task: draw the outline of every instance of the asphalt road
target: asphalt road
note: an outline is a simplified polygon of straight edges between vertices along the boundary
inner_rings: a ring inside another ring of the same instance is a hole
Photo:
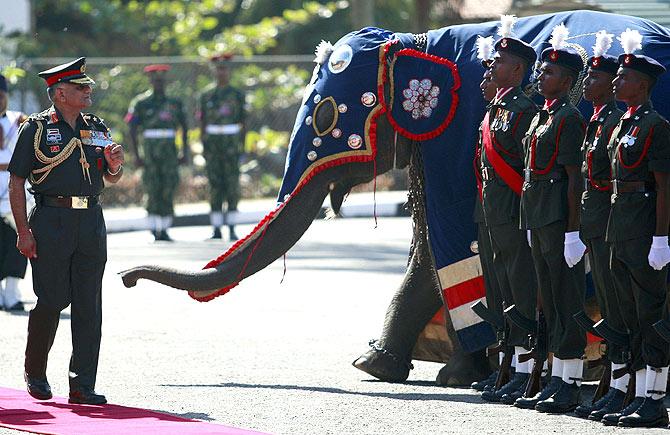
[[[176,243],[153,243],[148,232],[119,233],[108,237],[109,257],[103,292],[104,308],[103,335],[97,391],[106,394],[110,403],[139,407],[197,419],[277,434],[343,434],[530,433],[576,433],[589,434],[624,431],[569,416],[551,416],[483,402],[472,390],[434,386],[440,364],[416,362],[407,384],[380,383],[352,367],[351,362],[367,349],[367,341],[379,335],[387,306],[404,273],[412,227],[409,218],[381,218],[376,229],[372,218],[316,221],[286,258],[286,274],[283,278],[284,261],[280,259],[227,294],[208,303],[195,302],[182,292],[142,280],[134,289],[125,289],[115,272],[138,264],[155,263],[195,270],[224,251],[229,243],[204,240],[211,234],[208,227],[187,227],[170,230]],[[0,312],[0,386],[23,388],[22,372],[27,316]],[[69,311],[63,312],[59,330],[50,358],[48,376],[55,394],[67,396],[67,367],[70,349]],[[29,279],[23,283],[24,299],[34,302]],[[253,227],[241,226],[240,235]]]

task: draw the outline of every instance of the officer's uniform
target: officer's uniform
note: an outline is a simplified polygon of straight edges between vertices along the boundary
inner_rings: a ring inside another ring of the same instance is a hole
[[[206,161],[206,169],[210,190],[211,223],[217,232],[219,227],[224,224],[222,210],[223,202],[226,202],[228,212],[237,210],[237,205],[240,198],[239,171],[239,161],[244,145],[245,98],[243,93],[235,87],[228,85],[221,87],[212,82],[203,92],[200,98],[199,105],[201,121],[205,135],[203,141],[203,155]],[[231,56],[219,56],[212,59],[215,64],[227,64]],[[234,232],[232,223],[228,222],[231,233],[231,239],[236,238]]]
[[[629,333],[632,359],[630,368],[636,372],[636,386],[637,417],[625,410],[618,423],[628,426],[655,426],[660,421],[669,422],[663,403],[667,381],[670,356],[668,345],[655,331],[652,326],[656,322],[667,317],[667,265],[658,270],[651,267],[648,258],[653,237],[656,233],[656,185],[654,172],[670,173],[670,127],[667,121],[653,109],[650,101],[639,107],[629,108],[616,127],[608,146],[611,154],[613,189],[606,239],[611,245],[611,266],[616,290],[625,325]],[[620,66],[642,72],[655,78],[666,70],[651,58],[630,54],[622,54],[619,59]]]
[[[30,312],[25,364],[26,375],[33,378],[46,379],[47,357],[56,333],[60,311],[71,305],[71,324],[73,349],[69,368],[70,392],[85,389],[92,391],[95,387],[101,335],[102,310],[101,299],[102,280],[107,258],[106,247],[106,229],[99,196],[104,186],[103,175],[108,168],[103,152],[106,145],[111,143],[111,135],[102,120],[91,114],[79,115],[74,131],[57,110],[54,106],[42,112],[31,115],[21,128],[15,150],[8,169],[11,174],[30,181],[37,205],[31,210],[28,222],[37,246],[37,257],[31,259],[34,291],[37,297],[37,306]],[[93,84],[92,80],[84,74],[85,58],[40,73],[50,87],[61,81],[79,84]]]
[[[583,258],[570,269],[563,255],[569,214],[567,166],[581,166],[581,146],[584,136],[585,123],[580,113],[566,96],[546,103],[544,108],[535,116],[528,131],[521,209],[522,228],[531,230],[532,255],[536,272],[539,292],[548,332],[548,350],[554,354],[554,367],[561,370],[552,370],[552,376],[561,377],[558,389],[550,398],[538,402],[535,409],[552,412],[567,412],[577,405],[582,366],[581,361],[586,344],[586,337],[571,315],[583,309],[585,289],[585,274]],[[582,70],[582,60],[574,50],[546,48],[542,54],[542,61],[575,71]],[[570,391],[568,403],[564,403],[565,397],[558,394],[566,386],[564,393]]]
[[[165,230],[171,226],[174,209],[174,197],[179,184],[178,161],[178,154],[175,140],[178,127],[186,128],[186,119],[181,101],[163,94],[159,95],[154,94],[153,90],[149,90],[137,96],[131,101],[125,121],[142,129],[142,146],[144,166],[142,179],[147,196],[146,208],[155,230],[158,239],[168,239]],[[146,72],[153,72],[153,69],[145,69]]]

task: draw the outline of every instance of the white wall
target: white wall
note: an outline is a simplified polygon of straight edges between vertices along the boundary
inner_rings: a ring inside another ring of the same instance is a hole
[[[30,32],[31,19],[30,12],[30,0],[0,0],[0,10],[3,10],[0,14],[0,34],[5,34],[18,31],[26,33],[26,32]]]

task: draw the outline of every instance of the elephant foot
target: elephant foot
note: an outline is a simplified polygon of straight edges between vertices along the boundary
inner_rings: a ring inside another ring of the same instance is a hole
[[[486,356],[485,350],[470,353],[458,352],[453,355],[446,364],[439,372],[436,379],[436,384],[442,386],[470,386],[472,382],[475,382],[486,378],[492,371],[489,360]]]
[[[355,367],[382,381],[396,383],[407,381],[409,370],[413,368],[412,364],[404,361],[392,353],[377,345],[375,341],[370,342],[371,349],[356,359],[352,364]]]

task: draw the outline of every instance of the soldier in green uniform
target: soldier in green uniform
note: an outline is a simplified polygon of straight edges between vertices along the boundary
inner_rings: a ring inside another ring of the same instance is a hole
[[[585,290],[585,274],[583,256],[585,247],[579,238],[579,207],[583,180],[580,175],[581,157],[580,147],[583,141],[585,124],[581,114],[570,101],[569,93],[583,67],[582,59],[576,51],[564,45],[569,31],[562,24],[554,28],[550,42],[552,46],[542,52],[538,79],[538,90],[545,98],[545,104],[532,121],[527,135],[523,191],[521,201],[522,225],[531,231],[532,255],[536,272],[539,292],[548,332],[548,350],[554,354],[552,370],[552,381],[540,393],[535,409],[544,412],[564,413],[573,411],[579,403],[580,391],[586,335],[571,316],[582,309]]]
[[[171,68],[167,65],[148,65],[144,70],[152,84],[152,89],[135,97],[130,103],[126,120],[130,128],[130,144],[135,157],[135,162],[138,167],[143,167],[143,181],[147,194],[147,211],[155,240],[172,241],[166,230],[171,226],[174,213],[174,196],[179,183],[178,165],[189,162],[189,148],[187,138],[188,129],[181,101],[165,94],[166,81],[165,74]],[[177,128],[181,129],[183,147],[179,158],[175,140]],[[142,156],[141,158],[138,137],[139,129],[142,134]]]
[[[16,147],[8,168],[10,175],[10,200],[18,234],[17,247],[31,262],[37,304],[30,313],[25,358],[25,378],[29,395],[41,400],[51,399],[52,395],[46,376],[48,353],[53,343],[61,311],[71,304],[72,354],[69,367],[69,403],[106,404],[106,398],[94,392],[100,346],[102,313],[101,300],[102,279],[107,257],[105,225],[99,198],[105,182],[116,183],[122,175],[123,147],[112,142],[109,130],[99,118],[91,114],[82,114],[81,110],[90,106],[93,81],[85,73],[84,57],[39,73],[46,82],[48,95],[54,106],[33,116],[22,125]],[[26,212],[25,179],[30,181],[36,202],[29,219]]]
[[[668,245],[668,227],[670,223],[670,127],[667,121],[654,110],[649,99],[657,79],[666,69],[652,58],[632,53],[641,46],[642,36],[635,30],[626,30],[620,37],[624,52],[619,58],[619,68],[613,83],[616,99],[625,103],[628,108],[613,133],[608,145],[612,159],[612,178],[613,190],[606,239],[611,245],[611,265],[616,291],[630,339],[631,353],[631,370],[635,372],[635,399],[619,413],[606,414],[602,421],[607,424],[635,427],[667,426],[668,414],[664,404],[670,359],[668,344],[657,334],[651,325],[667,317],[667,278],[670,249]]]
[[[618,67],[617,58],[606,54],[614,37],[603,30],[597,33],[593,56],[588,61],[588,70],[583,86],[584,99],[593,103],[593,114],[588,123],[582,149],[583,156],[582,173],[584,180],[584,191],[582,195],[580,215],[580,234],[586,245],[598,304],[602,317],[611,328],[625,333],[625,326],[620,312],[609,265],[610,249],[605,240],[605,235],[610,209],[611,181],[610,176],[610,162],[607,146],[608,140],[623,113],[617,106],[614,97],[612,83]],[[626,350],[617,347],[615,343],[608,342],[606,357],[612,368],[609,381],[610,388],[606,394],[592,405],[580,405],[575,412],[580,416],[600,421],[605,414],[619,411],[623,406],[629,378],[628,374],[615,380],[613,372],[624,368],[627,361]]]
[[[477,250],[481,263],[486,295],[487,307],[496,313],[497,317],[502,318],[502,296],[496,275],[493,268],[493,253],[490,239],[484,216],[482,205],[482,190],[481,157],[482,152],[481,129],[480,125],[478,142],[475,151],[475,158],[473,163],[478,192],[473,215],[474,221],[478,226],[477,241]],[[490,67],[493,60],[493,37],[477,37],[478,56],[485,70],[480,86],[483,97],[488,104],[495,96],[497,87],[492,79]],[[471,387],[478,391],[490,390],[494,385],[498,376],[498,371],[494,371],[487,379],[472,383]],[[504,330],[496,331],[499,340],[503,339]]]
[[[229,229],[230,240],[237,240],[230,213],[237,210],[237,205],[240,197],[239,174],[239,159],[244,147],[245,129],[244,93],[229,84],[231,54],[214,56],[211,60],[215,70],[216,81],[207,87],[201,95],[199,108],[201,135],[204,147],[204,157],[206,161],[206,168],[210,189],[210,221],[213,228],[213,239],[221,239],[220,227],[224,224],[224,216],[222,211],[223,201],[227,204],[226,222]]]
[[[523,139],[531,121],[537,112],[537,107],[522,91],[521,84],[527,74],[529,66],[534,64],[536,57],[535,50],[528,44],[511,36],[514,21],[507,25],[506,20],[515,20],[515,16],[502,16],[501,37],[495,44],[496,57],[491,67],[493,78],[497,85],[497,93],[484,119],[482,160],[483,192],[483,208],[494,254],[494,269],[502,288],[505,307],[515,305],[521,314],[530,319],[535,319],[537,288],[530,249],[527,242],[526,231],[519,228],[519,205],[523,180]],[[516,359],[515,373],[510,382],[500,388],[489,400],[512,404],[523,395],[531,368],[531,361],[520,362],[519,356],[529,352],[528,333],[508,320],[509,330],[507,345],[513,346]]]

